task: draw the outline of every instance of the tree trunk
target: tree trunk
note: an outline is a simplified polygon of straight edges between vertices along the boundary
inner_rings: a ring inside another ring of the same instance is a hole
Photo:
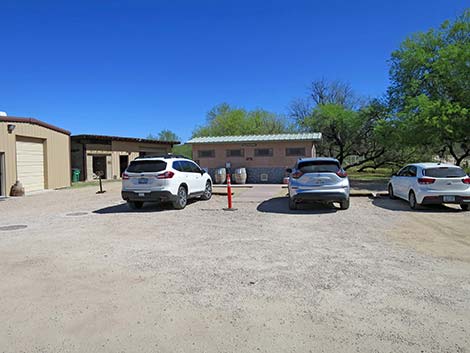
[[[363,160],[355,163],[353,163],[343,168],[346,170],[350,168],[359,166],[371,161],[372,161],[381,156],[385,153],[385,149],[381,149],[381,150],[377,152],[371,156],[367,157]]]
[[[448,145],[450,154],[451,154],[455,161],[455,165],[458,166],[460,166],[463,160],[468,157],[470,156],[470,150],[465,150],[463,154],[462,155],[458,155],[456,151],[454,149],[452,143]]]

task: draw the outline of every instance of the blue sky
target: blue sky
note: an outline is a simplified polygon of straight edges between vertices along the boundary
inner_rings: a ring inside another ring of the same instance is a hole
[[[167,0],[88,1],[0,0],[2,27],[0,34],[0,110],[7,111],[9,115],[34,117],[70,130],[75,134],[88,133],[143,137],[163,129],[172,129],[184,140],[189,138],[195,126],[204,123],[206,113],[215,105],[224,102],[250,109],[258,107],[285,114],[292,99],[306,95],[309,83],[317,78],[340,79],[350,83],[358,93],[369,97],[383,94],[388,84],[388,60],[392,51],[411,33],[426,30],[462,13],[468,2],[455,0],[277,1]]]

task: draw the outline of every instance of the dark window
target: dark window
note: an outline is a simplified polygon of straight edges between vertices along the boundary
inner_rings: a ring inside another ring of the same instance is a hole
[[[305,148],[286,148],[286,156],[305,156]]]
[[[186,161],[180,161],[181,169],[182,172],[191,172],[191,165]]]
[[[423,175],[431,177],[440,178],[451,178],[464,177],[466,176],[465,172],[462,168],[456,167],[438,167],[434,168],[428,168],[423,171]]]
[[[397,176],[406,176],[407,172],[408,174],[409,168],[407,165],[406,167],[402,168],[397,174]]]
[[[173,169],[174,169],[181,172],[183,171],[183,166],[182,166],[180,161],[174,161],[173,164]]]
[[[244,157],[244,149],[228,149],[230,150],[226,150],[226,156],[229,157]]]
[[[417,173],[417,167],[415,166],[407,166],[405,167],[399,171],[398,176],[407,177],[416,177]]]
[[[214,158],[215,156],[215,150],[199,150],[198,153],[198,158]]]
[[[336,173],[339,169],[340,171],[340,166],[337,162],[333,161],[307,161],[303,162],[299,162],[298,165],[297,169],[301,171],[303,173],[314,173],[327,172]]]
[[[173,163],[178,163],[177,165],[179,169],[175,169],[183,172],[192,173],[200,173],[200,168],[194,163],[190,161],[178,161],[180,162],[175,162]]]
[[[188,169],[191,171],[189,172],[196,173],[200,173],[201,171],[201,170],[195,163],[187,161],[186,163],[188,163]]]
[[[258,148],[254,150],[255,154],[254,153],[255,157],[268,157],[273,156],[273,149],[271,148]]]
[[[127,169],[127,172],[133,173],[154,172],[158,172],[162,171],[166,169],[167,163],[164,161],[159,161],[161,160],[155,161],[132,161]]]

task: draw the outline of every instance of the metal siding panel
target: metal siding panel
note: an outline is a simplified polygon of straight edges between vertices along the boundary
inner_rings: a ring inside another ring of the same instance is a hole
[[[298,134],[283,134],[261,135],[250,135],[228,136],[220,136],[198,137],[192,139],[187,142],[188,144],[207,143],[223,143],[262,142],[285,141],[305,141],[312,140],[310,141],[320,140],[322,136],[321,133],[302,133]]]

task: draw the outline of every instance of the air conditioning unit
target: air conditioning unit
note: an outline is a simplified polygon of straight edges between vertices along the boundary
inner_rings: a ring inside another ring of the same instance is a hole
[[[263,182],[267,182],[268,180],[268,174],[264,173],[262,174],[260,174],[260,181]]]

